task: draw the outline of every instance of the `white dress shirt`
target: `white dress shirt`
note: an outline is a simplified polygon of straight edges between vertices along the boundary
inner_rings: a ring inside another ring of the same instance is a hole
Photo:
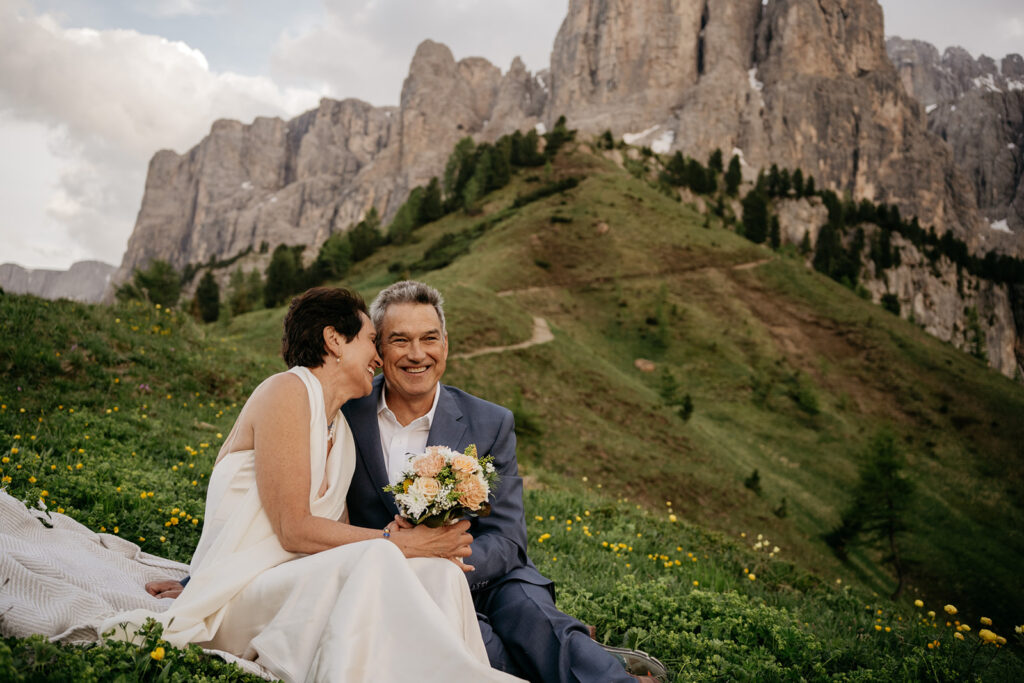
[[[409,454],[419,454],[425,452],[431,426],[438,403],[440,392],[439,383],[436,388],[432,406],[426,414],[412,421],[407,426],[402,426],[388,406],[386,400],[386,386],[382,388],[377,412],[382,451],[390,485],[397,483],[407,462]]]

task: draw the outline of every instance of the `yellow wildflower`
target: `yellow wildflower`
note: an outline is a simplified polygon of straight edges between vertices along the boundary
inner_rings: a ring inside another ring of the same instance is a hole
[[[162,647],[156,647],[150,654],[151,658],[157,661],[163,660],[165,656],[165,649]]]
[[[951,604],[946,604],[943,609],[946,613],[952,616],[957,614],[958,612],[957,608]]]
[[[876,631],[880,631],[882,630],[882,626],[878,624],[875,624],[874,627]]]
[[[991,626],[992,625],[992,621],[990,618],[986,617],[981,617],[980,619],[980,623],[987,626]]]
[[[923,601],[919,599],[918,599],[914,601],[914,605],[919,608],[922,608],[924,605]]]
[[[674,523],[677,522],[677,518],[675,514],[670,514],[668,518],[670,522]]]
[[[993,643],[997,641],[998,637],[995,633],[988,629],[981,629],[978,634],[983,641],[987,643]]]
[[[693,582],[693,586],[697,587],[698,585],[699,587],[699,581],[695,580]]]
[[[965,639],[964,638],[963,634],[958,631],[954,633],[954,637],[959,640],[963,641]]]
[[[751,572],[752,573],[747,574],[747,578],[752,581],[754,581],[756,580],[756,576],[755,574]]]

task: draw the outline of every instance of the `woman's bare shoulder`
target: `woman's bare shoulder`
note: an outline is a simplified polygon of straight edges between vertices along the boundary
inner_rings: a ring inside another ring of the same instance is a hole
[[[308,412],[305,384],[298,376],[291,372],[282,372],[266,378],[253,392],[249,399],[248,404],[254,409],[260,412],[267,411],[277,412],[282,411],[289,413],[298,412]]]

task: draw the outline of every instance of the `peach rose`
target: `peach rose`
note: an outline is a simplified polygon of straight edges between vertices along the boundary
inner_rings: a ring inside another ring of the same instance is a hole
[[[486,501],[487,495],[487,489],[485,484],[481,482],[478,478],[472,477],[459,482],[455,487],[455,491],[459,494],[459,503],[469,509],[475,511],[479,509],[481,504]]]
[[[419,491],[428,501],[432,501],[436,498],[440,491],[440,485],[436,479],[427,477],[418,480],[414,485]]]
[[[457,472],[467,473],[467,474],[476,472],[479,466],[477,459],[463,454],[455,454],[452,459],[452,468]]]
[[[444,456],[437,452],[428,450],[426,454],[418,457],[412,462],[414,470],[418,476],[430,478],[434,477],[445,467],[445,460]]]

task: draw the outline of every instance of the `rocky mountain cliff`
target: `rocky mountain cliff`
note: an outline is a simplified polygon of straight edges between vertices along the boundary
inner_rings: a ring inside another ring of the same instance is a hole
[[[742,151],[750,173],[774,163],[815,175],[819,185],[899,206],[904,215],[917,214],[925,225],[954,230],[974,247],[983,247],[991,231],[977,213],[972,187],[955,165],[948,146],[926,128],[922,107],[907,95],[886,53],[881,7],[873,0],[719,0],[666,0],[638,3],[625,0],[572,0],[553,49],[550,72],[533,75],[517,60],[505,74],[482,58],[455,60],[447,47],[427,40],[415,53],[398,107],[377,108],[356,100],[323,100],[319,108],[289,121],[261,118],[248,125],[230,121],[216,121],[207,137],[185,155],[163,150],[152,159],[142,206],[115,283],[156,257],[178,267],[231,257],[261,242],[320,245],[328,235],[354,224],[372,205],[390,218],[411,188],[442,172],[451,145],[465,134],[488,140],[566,115],[571,126],[588,133],[612,132],[661,151],[679,150],[702,159],[714,149]]]
[[[990,241],[1001,240],[1008,250],[1024,241],[1024,57],[1016,53],[1004,57],[999,63],[984,55],[975,60],[965,49],[953,47],[940,54],[934,46],[925,42],[894,37],[887,40],[887,49],[906,90],[924,106],[929,129],[946,140],[952,149],[957,164],[971,183],[976,202],[994,232]]]
[[[400,107],[375,107],[358,100],[322,100],[318,108],[288,121],[261,117],[249,125],[223,119],[214,123],[208,136],[184,155],[166,150],[158,152],[150,163],[142,206],[121,265],[113,279],[116,284],[127,280],[134,270],[157,258],[166,260],[179,269],[213,259],[227,259],[267,242],[271,248],[280,243],[319,246],[330,234],[347,229],[374,206],[387,218],[403,203],[411,189],[441,172],[454,143],[466,135],[491,138],[539,123],[546,95],[545,85],[516,60],[506,75],[482,58],[469,58],[456,62],[449,48],[428,40],[419,46],[404,84]]]
[[[81,261],[73,264],[68,270],[26,269],[18,265],[9,263],[0,265],[0,288],[11,293],[30,294],[49,299],[65,298],[85,302],[100,302],[116,268],[108,264],[97,261]]]
[[[389,220],[413,187],[442,174],[450,149],[464,135],[489,141],[514,130],[548,126],[561,116],[585,135],[605,132],[663,153],[678,151],[703,160],[716,148],[742,155],[748,180],[773,163],[814,176],[819,188],[898,206],[903,216],[917,215],[922,225],[953,232],[976,253],[996,249],[1021,255],[1024,241],[1015,234],[1024,204],[1021,192],[1021,59],[1010,57],[998,68],[990,61],[965,59],[954,51],[941,58],[917,44],[885,46],[882,10],[876,0],[573,0],[555,41],[549,70],[533,75],[517,59],[505,73],[482,58],[455,59],[448,47],[426,40],[416,51],[397,107],[375,107],[357,100],[322,100],[318,108],[289,121],[261,117],[250,124],[218,120],[207,137],[184,155],[162,150],[151,161],[144,199],[122,263],[112,280],[115,285],[155,258],[166,259],[178,269],[254,252],[238,265],[254,264],[260,245],[307,244],[307,259],[330,234],[347,229],[374,206]],[[913,302],[948,301],[948,272],[929,279],[913,270],[913,254],[907,254],[908,273],[878,286],[898,294],[936,335],[957,344],[965,328],[964,310]],[[977,300],[986,330],[1002,330],[990,342],[1003,373],[1014,375],[1013,350],[1024,336],[1024,294],[1011,292]]]
[[[885,50],[882,10],[875,0],[750,0],[629,2],[625,0],[574,0],[556,41],[551,62],[552,93],[547,117],[565,113],[572,125],[593,132],[608,128],[617,134],[643,132],[630,139],[661,151],[678,150],[704,160],[714,148],[741,150],[753,171],[774,163],[815,175],[818,184],[855,197],[897,204],[904,215],[918,215],[924,224],[952,230],[975,247],[982,247],[987,233],[977,212],[970,185],[956,167],[948,146],[926,128],[921,106],[905,92]]]

